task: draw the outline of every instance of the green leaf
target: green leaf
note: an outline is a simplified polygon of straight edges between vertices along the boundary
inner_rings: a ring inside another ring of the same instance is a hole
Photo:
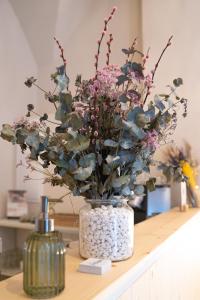
[[[33,110],[34,109],[34,105],[33,104],[29,104],[28,103],[27,108],[29,112]]]
[[[130,100],[129,99],[126,95],[127,94],[123,94],[119,96],[119,101],[123,103],[125,103]]]
[[[127,117],[127,121],[131,121],[135,123],[136,121],[136,119],[138,114],[144,114],[144,113],[143,109],[139,107],[135,107],[135,108],[129,111]]]
[[[149,119],[145,114],[142,108],[138,107],[136,107],[130,111],[129,112],[127,116],[127,121],[130,121],[134,123],[139,127],[144,127],[149,121]]]
[[[113,165],[118,165],[120,161],[120,157],[116,155],[117,156],[108,155],[106,158],[106,162],[110,165],[115,164]]]
[[[25,85],[30,88],[36,81],[36,80],[33,76],[29,78],[24,82]]]
[[[92,173],[93,169],[90,165],[89,167],[84,168],[80,167],[74,172],[75,176],[74,174],[74,179],[78,180],[79,181],[83,181],[90,177]]]
[[[84,185],[80,187],[79,188],[79,192],[82,193],[86,192],[87,191],[91,188],[91,182],[90,184]]]
[[[120,85],[124,83],[128,80],[128,77],[125,75],[120,75],[118,78],[117,85]]]
[[[66,150],[70,152],[70,151],[75,152],[83,151],[87,149],[88,148],[90,144],[90,140],[89,137],[84,136],[80,135],[77,135],[77,137],[75,139],[69,140],[65,146]]]
[[[144,193],[144,186],[142,185],[136,185],[134,189],[134,193],[139,196],[143,195]]]
[[[68,88],[69,83],[69,79],[67,75],[65,74],[61,74],[63,75],[57,75],[56,78],[56,82],[58,86],[60,92],[61,92],[66,89]]]
[[[158,96],[159,95],[155,95],[154,99],[155,105],[161,112],[164,111],[165,107],[165,106]]]
[[[21,144],[19,145],[25,144],[25,141],[29,133],[26,128],[20,128],[16,130],[16,140],[17,144]]]
[[[130,182],[130,176],[128,175],[125,175],[121,176],[117,178],[113,178],[111,183],[113,188],[120,188],[122,185],[127,184]]]
[[[136,117],[136,118],[135,122],[138,127],[142,128],[149,122],[149,118],[143,113],[138,113]]]
[[[150,123],[153,119],[154,121],[155,115],[155,108],[156,107],[152,106],[145,112],[145,115],[149,120]]]
[[[15,140],[15,130],[8,124],[3,124],[1,132],[1,137],[5,140],[10,141],[8,142],[13,142],[14,144]]]
[[[133,141],[127,138],[122,139],[120,141],[120,145],[122,148],[127,150],[128,149],[132,148],[134,145]]]
[[[41,118],[40,116],[40,122],[48,120],[48,116],[45,112]]]
[[[123,121],[123,123],[127,129],[129,129],[134,135],[136,137],[140,140],[144,139],[145,135],[145,134],[144,130],[138,127],[134,122],[130,121]]]
[[[132,191],[129,186],[125,186],[122,190],[122,192],[121,190],[122,195],[126,196],[130,196],[132,193]]]
[[[134,172],[142,171],[145,166],[143,160],[141,158],[137,158],[134,162],[132,166]]]
[[[183,81],[182,78],[176,78],[178,79],[174,79],[173,82],[173,83],[175,87],[179,87],[179,86],[183,85]]]
[[[129,75],[131,71],[132,72],[135,72],[138,76],[139,77],[143,78],[144,77],[143,72],[143,68],[141,64],[140,63],[132,62],[128,61],[130,62],[128,62],[122,66],[121,71],[122,69],[122,71],[125,75]]]
[[[129,163],[134,161],[135,157],[135,155],[129,151],[121,150],[123,151],[119,151],[118,155],[119,155],[121,165],[122,164],[124,164]]]
[[[38,132],[34,132],[30,134],[29,134],[25,140],[25,143],[29,146],[36,150],[37,151],[39,147],[40,143],[39,133]]]
[[[107,164],[103,164],[103,175],[106,175],[107,176],[108,174],[109,176],[112,170],[112,166],[111,166]]]
[[[118,145],[118,143],[110,139],[108,139],[104,141],[104,146],[116,148]]]
[[[91,154],[88,154],[80,158],[79,163],[80,166],[84,168],[86,167],[90,167],[88,166],[92,167],[93,171],[95,169],[96,165],[96,155],[93,153],[89,153]]]
[[[66,118],[67,127],[68,126],[73,128],[73,130],[77,130],[82,128],[83,126],[83,121],[81,117],[76,113],[74,112],[72,112],[68,114]]]
[[[60,95],[59,99],[60,105],[59,105],[55,114],[55,119],[61,121],[61,122],[65,122],[67,120],[68,116],[68,114],[72,112],[72,98],[71,94],[67,93],[60,93]]]

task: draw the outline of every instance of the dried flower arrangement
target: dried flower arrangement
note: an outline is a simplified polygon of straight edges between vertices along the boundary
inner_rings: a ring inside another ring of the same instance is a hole
[[[199,206],[200,202],[200,191],[197,182],[199,163],[197,160],[193,159],[192,153],[192,149],[189,143],[184,142],[184,146],[180,148],[176,146],[171,145],[164,151],[164,155],[165,163],[161,163],[159,167],[162,171],[166,178],[168,182],[173,181],[178,182],[185,181],[187,186],[187,190],[189,199],[192,206]]]
[[[34,77],[28,78],[25,83],[27,87],[37,86],[43,93],[45,97],[55,107],[55,120],[49,120],[48,114],[40,115],[35,111],[33,104],[29,104],[26,117],[12,125],[4,124],[0,134],[2,138],[14,144],[20,145],[22,152],[30,151],[28,166],[33,171],[38,171],[45,175],[44,182],[49,182],[53,185],[67,186],[75,195],[82,195],[87,199],[112,199],[117,196],[130,199],[136,195],[142,195],[144,190],[143,186],[136,184],[137,177],[144,172],[150,173],[150,166],[154,163],[153,155],[160,144],[165,144],[169,136],[173,135],[177,122],[177,109],[179,105],[183,105],[183,117],[187,115],[187,100],[178,96],[175,91],[183,82],[181,78],[175,79],[169,89],[169,94],[156,94],[154,98],[150,97],[151,91],[154,86],[154,78],[159,64],[166,50],[171,44],[172,36],[168,41],[152,71],[148,74],[145,73],[145,66],[150,54],[148,50],[146,55],[136,49],[136,38],[128,49],[122,49],[126,62],[121,66],[110,64],[111,45],[113,40],[112,34],[108,34],[108,26],[117,8],[113,8],[108,18],[104,20],[104,27],[97,45],[97,53],[95,57],[95,72],[94,77],[84,81],[79,74],[75,82],[76,92],[73,96],[69,90],[69,78],[66,73],[67,67],[67,62],[64,55],[64,51],[59,41],[55,39],[60,51],[60,56],[62,60],[62,64],[51,77],[56,87],[53,93],[47,92],[37,85]],[[103,68],[99,68],[99,59],[101,46],[106,36],[108,36],[106,60],[106,64]],[[152,191],[157,178],[149,178],[145,185]],[[39,122],[30,120],[31,114],[39,117]],[[49,166],[54,166],[54,173],[49,172]],[[53,130],[49,127],[48,123],[55,125]],[[39,167],[37,168],[32,162],[37,162]],[[140,63],[134,58],[139,57]],[[32,179],[27,175],[26,180]]]

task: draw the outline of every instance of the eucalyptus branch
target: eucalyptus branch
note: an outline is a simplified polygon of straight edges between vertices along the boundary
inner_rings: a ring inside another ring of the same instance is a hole
[[[52,94],[46,91],[34,82],[31,84],[33,85],[43,92],[47,98],[52,95]],[[57,110],[57,106],[56,106],[55,102],[51,103],[53,104],[56,110]],[[55,89],[56,91],[56,88]]]
[[[50,120],[45,120],[45,122],[47,122],[57,125],[61,126],[59,125],[61,124]],[[39,115],[41,114],[34,112],[36,111],[31,110],[33,111],[30,112],[40,117],[42,117],[42,115]]]

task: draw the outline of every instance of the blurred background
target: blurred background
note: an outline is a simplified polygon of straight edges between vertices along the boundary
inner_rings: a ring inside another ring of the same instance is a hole
[[[199,0],[170,0],[166,1],[156,0],[81,0],[77,1],[67,0],[0,0],[0,100],[1,104],[0,115],[1,124],[15,121],[25,115],[27,103],[32,103],[37,107],[37,111],[53,113],[49,104],[38,90],[25,87],[24,82],[27,77],[32,76],[38,79],[38,83],[46,90],[51,90],[53,86],[49,76],[60,63],[58,50],[53,39],[54,35],[60,41],[64,48],[67,59],[67,71],[71,80],[71,88],[73,93],[73,83],[78,72],[86,79],[94,74],[94,56],[97,45],[97,40],[102,30],[104,17],[108,15],[113,6],[117,6],[118,10],[109,29],[113,33],[114,39],[112,50],[111,63],[120,64],[124,59],[121,49],[129,46],[136,36],[138,40],[138,49],[146,51],[150,45],[150,57],[148,63],[148,70],[152,69],[169,37],[173,35],[172,45],[167,51],[160,65],[155,78],[155,91],[163,92],[167,91],[167,84],[171,84],[174,78],[182,77],[184,84],[179,93],[189,99],[188,108],[188,117],[184,119],[180,118],[174,139],[179,146],[184,138],[192,145],[194,156],[198,157],[200,150],[200,140],[198,134],[198,125],[200,109],[200,38],[199,34],[200,20],[199,16],[200,4]],[[16,168],[16,164],[21,160],[20,150],[0,139],[0,217],[5,217],[5,206],[8,189],[27,189],[28,200],[33,203],[38,201],[41,194],[46,194],[56,198],[63,194],[60,188],[52,188],[47,185],[42,185],[40,181],[28,182],[23,183],[23,178],[27,171],[21,167]],[[74,210],[78,214],[79,207],[83,202],[76,199],[73,210],[70,195],[64,204],[59,204],[56,208],[58,212],[70,212]]]

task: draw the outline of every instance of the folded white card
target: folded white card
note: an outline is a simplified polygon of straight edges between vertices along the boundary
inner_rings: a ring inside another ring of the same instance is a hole
[[[78,270],[78,271],[88,273],[99,275],[101,275],[110,270],[111,268],[111,260],[107,259],[102,259],[90,258],[80,263]]]

